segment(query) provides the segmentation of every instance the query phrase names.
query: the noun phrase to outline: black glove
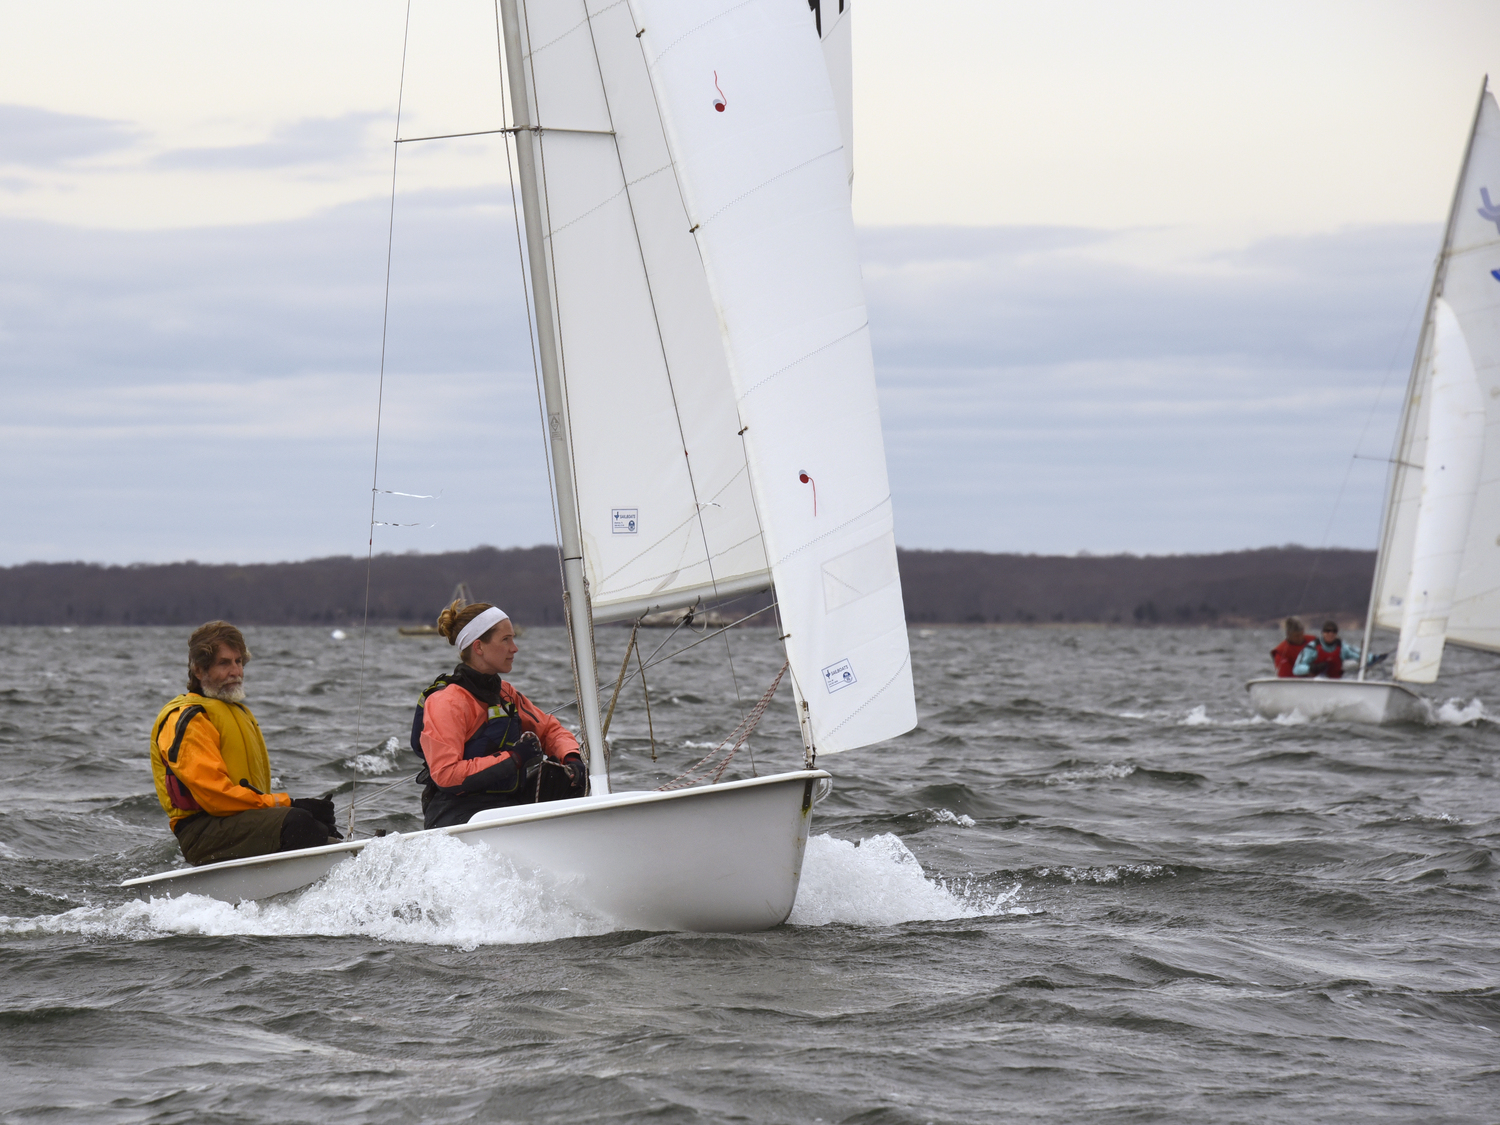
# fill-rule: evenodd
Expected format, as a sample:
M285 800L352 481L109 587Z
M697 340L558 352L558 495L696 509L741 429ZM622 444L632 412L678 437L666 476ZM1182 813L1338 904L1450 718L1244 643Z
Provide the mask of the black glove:
M336 834L335 824L336 820L336 814L333 800L325 798L298 798L291 801L291 808L300 809L308 813L330 830L330 834Z
M527 731L523 733L514 746L510 747L509 751L515 760L521 784L534 781L545 760L545 754L535 733Z
M575 795L582 796L586 794L588 782L588 770L581 756L577 754L572 754L563 759L562 766L567 772Z
M1367 661L1367 667L1372 667L1386 660L1390 655L1388 651L1387 653L1372 654Z

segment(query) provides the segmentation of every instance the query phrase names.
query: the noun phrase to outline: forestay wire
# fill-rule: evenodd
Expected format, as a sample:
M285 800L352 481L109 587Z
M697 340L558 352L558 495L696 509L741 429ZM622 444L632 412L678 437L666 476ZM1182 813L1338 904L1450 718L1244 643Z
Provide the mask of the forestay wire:
M376 503L379 493L378 478L383 397L384 371L386 360L393 249L394 220L399 152L400 123L404 94L404 81L410 25L411 0L407 0L392 156L391 192L388 223L388 241L384 291L375 434L364 603L357 712L356 749L362 742L362 724L365 690L369 624L369 616ZM353 839L357 799L357 773L351 784L346 836Z

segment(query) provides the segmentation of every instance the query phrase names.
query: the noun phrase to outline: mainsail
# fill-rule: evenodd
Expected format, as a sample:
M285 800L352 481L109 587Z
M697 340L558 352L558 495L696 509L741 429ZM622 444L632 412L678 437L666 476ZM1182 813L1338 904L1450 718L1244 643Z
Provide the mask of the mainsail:
M1413 635L1431 643L1414 646L1422 657L1414 661L1404 658L1413 646L1404 638L1398 653L1397 678L1430 683L1438 668L1426 655L1441 650L1444 641L1500 652L1500 411L1492 407L1500 392L1500 162L1500 109L1487 89L1481 96L1438 263L1394 452L1390 495L1382 534L1373 600L1373 622L1387 628L1402 629L1411 600L1434 587L1416 558L1426 470L1434 455L1429 439L1434 398L1433 375L1462 348L1471 359L1479 406L1484 412L1477 475L1466 526L1444 532L1462 544L1447 612L1417 613L1410 623ZM1451 310L1452 320L1447 332L1438 332L1444 304ZM1437 454L1445 464L1451 454L1440 449Z
M1396 679L1430 684L1436 680L1463 560L1479 478L1483 448L1485 409L1474 366L1457 318L1444 299L1435 301L1431 381L1429 385L1423 490L1413 537L1412 560L1394 675Z
M840 43L823 44L802 0L551 0L515 6L536 133L536 171L564 405L548 423L567 430L581 547L595 619L627 618L651 608L774 586L792 675L812 745L822 753L889 739L915 725L914 699L867 320L850 207L847 95L842 119L825 55Z

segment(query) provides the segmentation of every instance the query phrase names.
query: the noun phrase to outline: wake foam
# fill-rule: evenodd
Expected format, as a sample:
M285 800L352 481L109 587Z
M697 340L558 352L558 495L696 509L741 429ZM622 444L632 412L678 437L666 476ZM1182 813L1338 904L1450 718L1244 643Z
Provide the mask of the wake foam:
M622 927L571 899L567 887L537 872L522 872L486 847L439 834L377 838L310 888L266 901L231 904L195 894L80 908L32 918L0 918L0 933L72 933L101 938L148 940L169 935L307 937L360 937L384 941L474 949L480 946L536 943L609 933ZM835 922L872 926L1029 912L1012 904L1020 884L1005 892L957 887L927 877L917 859L894 834L883 834L855 843L820 835L808 840L799 893L789 923L810 927Z
M523 873L482 845L469 845L447 835L403 837L398 835L372 840L361 852L306 890L267 901L233 905L199 895L152 899L105 907L87 907L32 919L0 919L0 932L68 932L101 937L148 939L168 934L275 936L355 936L416 944L431 944L471 949L481 945L533 943L604 933L616 928L608 919L587 912L568 900L566 890L535 874Z
M788 922L793 925L816 926L837 922L857 925L886 926L922 920L947 920L1007 913L1030 913L1011 902L1019 892L1019 884L1002 893L968 893L927 877L915 856L895 834L885 833L855 843L823 835L808 838L799 893Z
M1453 698L1431 709L1434 723L1438 725L1460 726L1487 720L1491 722L1493 718L1487 711L1482 701L1476 697L1466 704L1457 698Z

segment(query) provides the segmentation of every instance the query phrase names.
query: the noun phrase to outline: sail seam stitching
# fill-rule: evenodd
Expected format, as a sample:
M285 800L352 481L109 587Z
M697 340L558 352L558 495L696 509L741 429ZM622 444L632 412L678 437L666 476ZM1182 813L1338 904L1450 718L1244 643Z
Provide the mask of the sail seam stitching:
M656 539L631 556L610 572L600 577L600 583L605 582L668 541L695 520L701 521L703 504L695 502L694 512L674 525ZM731 488L748 470L743 466L709 498L710 505ZM758 530L755 534L718 552L722 554L734 550L760 535ZM710 560L714 555L705 542L705 557ZM655 575L650 578L660 578L666 575Z
M546 237L551 240L558 234L591 215L627 193L629 189L669 169L673 166L669 163L634 180L628 181L617 191L593 207L570 220L550 230Z
M740 398L745 399L768 383L815 356L853 337L868 328L869 323L867 317L862 323L850 331L805 354L797 359L761 379L746 390Z
M711 223L724 213L748 197L760 191L779 180L828 157L841 154L843 150L842 144L834 148L810 158L802 163L781 172L760 184L748 190L722 206L710 216L702 220L700 225Z
M585 6L585 15L583 19L546 43L534 48L528 52L528 57L534 59L540 53L555 45L574 33L581 28L589 24L592 18L599 16L626 2L626 0L616 0L616 2L605 7L594 13L588 13Z
M716 583L718 579L712 572L711 565L713 559L722 558L756 540L761 533L757 532L704 557L703 561L689 564L688 571L701 566L709 566L712 581ZM636 580L636 584L667 579L682 573L684 568L680 567L670 574L659 573ZM607 581L626 569L625 564L599 579L599 584L602 588ZM690 524L691 520L684 520L674 529L679 531ZM654 588L644 596L655 596L663 591ZM741 573L761 573L764 568L755 570ZM725 581L741 575L732 574L725 577ZM631 561L637 561L642 555L637 555Z
M704 28L738 10L759 0L743 0L743 2L725 10L695 26L681 35L659 53L651 65L655 65L679 44Z
M863 511L851 517L837 526L781 556L775 565L781 565L797 555L809 549L820 541L838 533L861 520L867 516L890 503L891 496L888 492L882 499Z

